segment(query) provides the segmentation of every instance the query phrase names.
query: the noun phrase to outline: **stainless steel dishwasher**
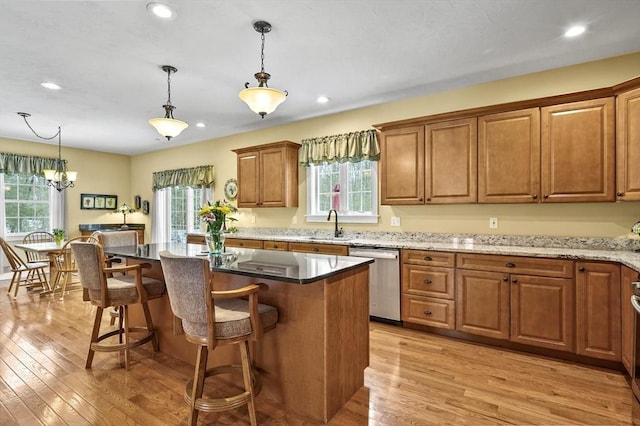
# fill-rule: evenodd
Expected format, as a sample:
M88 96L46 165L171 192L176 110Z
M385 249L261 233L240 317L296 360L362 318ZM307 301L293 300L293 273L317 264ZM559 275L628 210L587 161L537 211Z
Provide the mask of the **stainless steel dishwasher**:
M366 257L375 259L374 263L370 265L369 276L370 287L369 290L369 295L370 316L372 320L376 320L393 323L400 323L401 319L400 306L400 271L399 266L400 262L398 249L371 247L351 247L349 253L350 256L361 257Z

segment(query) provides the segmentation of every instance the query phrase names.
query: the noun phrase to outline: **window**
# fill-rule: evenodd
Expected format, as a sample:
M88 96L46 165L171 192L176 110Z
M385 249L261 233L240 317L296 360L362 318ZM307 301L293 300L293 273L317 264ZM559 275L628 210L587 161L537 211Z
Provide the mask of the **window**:
M8 175L0 173L0 184L3 190L0 196L0 206L2 213L4 230L3 235L8 237L15 236L23 236L32 231L49 231L57 227L63 228L63 222L64 210L58 207L63 204L63 194L58 194L56 190L48 185L44 177L36 176L25 177L14 174Z
M310 165L307 169L307 222L322 222L327 220L329 210L334 209L339 212L341 222L348 223L377 223L378 217L377 176L377 161L364 160L356 163L349 162L341 163L335 162L318 165Z
M209 199L210 189L193 188L188 186L176 186L156 191L156 211L159 207L163 214L154 216L154 221L157 217L159 221L159 226L163 231L158 241L185 242L187 233L200 232L201 228L198 212L203 204Z

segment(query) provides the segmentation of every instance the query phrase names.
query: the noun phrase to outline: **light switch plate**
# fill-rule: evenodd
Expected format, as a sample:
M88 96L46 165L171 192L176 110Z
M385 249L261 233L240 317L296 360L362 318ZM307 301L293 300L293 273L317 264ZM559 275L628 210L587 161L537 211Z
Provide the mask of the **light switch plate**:
M393 216L392 218L391 216L391 226L397 227L401 226L400 223L400 217Z

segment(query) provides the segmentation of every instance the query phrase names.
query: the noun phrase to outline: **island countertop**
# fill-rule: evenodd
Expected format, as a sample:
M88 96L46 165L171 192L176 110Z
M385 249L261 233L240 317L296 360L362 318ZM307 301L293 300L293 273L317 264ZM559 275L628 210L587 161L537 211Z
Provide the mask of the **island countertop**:
M233 248L225 248L225 253L219 256L209 256L203 245L180 243L154 243L136 246L112 247L104 250L106 254L127 258L156 261L160 261L159 252L166 251L176 255L195 257L208 257L211 271L215 271L261 278L267 278L297 284L309 284L371 263L375 260L369 258L263 250L259 249Z

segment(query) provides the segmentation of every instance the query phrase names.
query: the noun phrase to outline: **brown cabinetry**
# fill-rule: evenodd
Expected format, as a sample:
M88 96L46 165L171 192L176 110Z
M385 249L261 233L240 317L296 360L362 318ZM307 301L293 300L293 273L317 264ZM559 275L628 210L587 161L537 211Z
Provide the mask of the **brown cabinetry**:
M540 112L538 107L522 110L495 114L479 117L478 122L478 203L531 203L538 202L540 194Z
M233 150L237 155L238 185L238 207L244 208L267 207L298 207L298 151L299 145L289 141L283 141L269 144Z
M447 329L455 329L454 277L455 253L436 252L417 250L402 250L402 321L412 323Z
M263 249L263 241L261 240L250 239L232 238L227 238L225 241L225 246L230 247L235 247L255 249Z
M621 307L620 266L616 264L595 262L576 262L576 326L577 354L613 361L621 361Z
M574 351L573 331L574 327L574 295L573 262L564 260L520 257L467 254L457 254L456 286L456 329L463 332L563 351Z
M615 176L614 101L613 97L604 98L543 107L541 111L541 183L543 202L578 202L611 201L615 200Z
M381 134L381 204L430 204L473 203L477 201L477 118L468 118L386 131Z
M616 110L617 114L616 127L617 131L616 150L617 183L616 194L618 199L627 201L640 200L640 87L620 94L616 100Z
M263 249L267 250L284 251L288 251L289 247L288 246L288 242L286 241L282 241L266 240L264 241L263 242Z
M621 268L621 314L622 318L621 325L621 360L627 372L631 375L634 361L634 332L635 310L630 302L633 292L631 284L636 281L640 281L640 273L623 265Z
M322 254L344 255L344 256L348 255L349 251L349 246L347 245L322 244L318 243L296 242L289 242L289 251Z

